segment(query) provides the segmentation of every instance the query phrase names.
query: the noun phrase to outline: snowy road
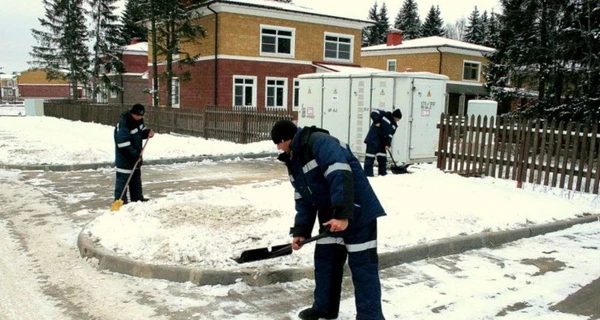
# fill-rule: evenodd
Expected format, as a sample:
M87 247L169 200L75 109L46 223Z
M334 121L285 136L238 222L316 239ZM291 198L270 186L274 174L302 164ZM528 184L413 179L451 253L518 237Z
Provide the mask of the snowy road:
M0 171L0 303L0 320L140 319L233 319L237 320L276 319L295 319L295 314L311 302L313 284L310 280L260 287L250 287L242 283L228 286L197 287L190 284L138 278L98 271L94 261L81 260L75 241L83 226L96 217L81 213L83 208L100 208L110 206L114 172L107 170L72 172L18 172ZM577 316L549 310L556 304L600 276L600 222L575 227L561 232L515 242L500 249L486 249L402 265L382 271L383 305L386 319L588 319L588 316ZM286 179L281 166L274 167L259 161L244 163L221 163L217 168L210 164L145 167L144 174L153 175L144 185L150 197L163 197L176 186L178 190L208 188L215 184L230 185L277 178ZM355 319L351 282L345 281L340 319ZM231 174L240 178L232 181Z

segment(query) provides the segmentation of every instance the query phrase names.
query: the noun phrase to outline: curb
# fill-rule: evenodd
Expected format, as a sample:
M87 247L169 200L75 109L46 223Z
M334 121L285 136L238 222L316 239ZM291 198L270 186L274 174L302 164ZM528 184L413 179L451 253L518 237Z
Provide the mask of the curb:
M313 267L293 268L256 273L251 269L246 268L239 271L227 271L209 270L182 266L149 264L118 255L93 242L86 232L84 228L78 237L77 244L82 258L94 258L98 260L98 269L111 271L138 277L162 279L177 282L185 282L189 281L196 285L229 285L241 281L253 286L259 286L305 279L314 279ZM443 239L427 244L420 244L402 249L395 252L388 252L379 254L380 270L406 263L460 253L475 249L496 247L509 242L567 229L577 224L600 222L600 214L586 216L512 230L495 232L485 232L473 235L452 237ZM349 274L347 264L344 271Z
M158 159L143 160L144 165L162 165L192 162L199 162L207 160L218 161L238 158L247 159L254 159L272 157L277 157L278 153L268 152L263 153L249 154L208 155L204 155L189 157ZM22 165L0 164L0 169L11 170L34 171L61 171L98 170L96 169L114 167L114 162L101 162L99 163L78 164L68 165Z

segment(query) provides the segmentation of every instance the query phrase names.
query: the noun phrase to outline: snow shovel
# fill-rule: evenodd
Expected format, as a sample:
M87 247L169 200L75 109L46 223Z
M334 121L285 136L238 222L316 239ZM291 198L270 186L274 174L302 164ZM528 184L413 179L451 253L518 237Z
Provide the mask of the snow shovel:
M396 163L389 149L388 148L388 153L390 156L393 163L390 167L390 170L395 174L404 174L408 173L407 169L410 164L404 164L400 166Z
M145 142L140 152L140 153L139 157L135 163L131 173L130 174L123 190L119 198L120 199L115 200L111 206L110 208L110 212L117 211L122 207L123 203L123 197L127 191L129 186L129 183L132 177L134 172L142 158L142 155L149 140L149 137Z
M292 244L286 244L282 245L272 246L269 251L269 247L265 247L256 249L247 250L242 252L239 258L234 258L232 259L239 263L244 263L274 258L292 254ZM303 245L315 241L328 236L331 234L328 227L325 231L313 237L303 240L298 244Z

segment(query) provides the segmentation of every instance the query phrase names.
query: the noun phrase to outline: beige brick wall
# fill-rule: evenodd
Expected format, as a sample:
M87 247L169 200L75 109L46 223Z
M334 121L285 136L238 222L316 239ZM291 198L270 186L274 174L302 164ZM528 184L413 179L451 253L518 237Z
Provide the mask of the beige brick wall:
M197 19L197 24L201 25L204 29L206 33L205 37L201 37L196 40L192 42L184 42L180 44L181 48L183 52L188 52L191 56L198 55L203 56L207 56L214 55L214 48L215 26L214 22L216 17L213 15L206 15L208 16L203 16ZM149 32L148 47L148 64L152 63L152 42ZM158 62L166 60L164 56L159 55L157 58Z
M70 83L66 80L61 80L59 79L50 81L46 80L46 72L42 70L32 70L28 71L24 71L19 75L17 80L19 84L67 84Z
M324 32L328 32L354 36L353 64L360 64L361 60L360 50L361 38L361 30L293 21L232 13L223 12L218 14L219 24L219 31L218 38L219 54L252 57L260 57L260 24L292 28L296 29L295 40L295 57L291 60L324 61ZM215 15L211 14L198 19L198 23L206 30L206 37L194 42L183 43L181 48L193 55L207 56L214 55ZM151 63L152 51L151 39L149 42L148 62ZM158 61L164 61L164 57L158 57Z
M465 61L481 62L480 83L485 83L485 79L483 77L483 70L484 66L488 63L487 59L483 57L477 57L457 54L449 53L444 53L443 58L443 73L448 76L449 76L450 80L461 81L463 80L463 65Z
M202 18L197 19L199 25L203 27L206 33L205 37L193 42L184 43L180 46L186 51L193 55L199 54L201 56L209 56L214 55L215 23L215 14L201 17ZM221 15L219 15L219 19L221 19ZM219 43L219 47L223 44Z
M393 55L369 56L363 56L361 59L361 66L387 70L387 61L391 59L396 59L397 63L397 71L401 72L405 71L409 68L416 72L425 72L440 73L440 53L423 53L421 54ZM443 53L442 58L442 69L441 73L448 76L452 81L462 81L463 73L463 63L465 60L470 61L482 62L482 69L487 63L487 59L483 57L478 57L449 53ZM480 83L486 82L480 75Z
M324 31L328 32L353 35L355 43L354 47L353 60L353 64L360 64L360 52L361 30L284 20L280 19L268 18L230 13L219 13L219 54L253 57L260 57L260 24L284 27L295 28L295 60L323 61L324 49ZM212 44L206 42L205 46L211 46Z

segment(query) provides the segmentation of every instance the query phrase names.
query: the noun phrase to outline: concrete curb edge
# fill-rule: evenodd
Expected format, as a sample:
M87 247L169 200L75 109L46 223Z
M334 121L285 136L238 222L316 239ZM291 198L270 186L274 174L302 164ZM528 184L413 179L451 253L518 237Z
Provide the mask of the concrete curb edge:
M276 157L277 153L266 152L264 153L258 153L215 155L203 155L191 157L172 158L143 160L144 165L163 165L192 162L201 162L207 160L218 161L237 158L246 159L255 159L271 157ZM36 171L56 171L60 172L65 171L94 170L102 168L109 168L114 167L114 162L100 162L98 163L75 164L69 165L18 165L4 164L0 163L0 169L9 170Z
M94 242L89 236L84 228L78 237L77 244L82 258L96 258L98 262L98 269L116 272L144 278L155 278L178 282L185 282L189 281L197 285L227 285L242 281L250 285L258 286L313 278L313 267L282 269L259 273L255 273L252 269L245 269L238 271L230 271L208 270L190 267L166 265L149 264L118 255ZM443 256L462 253L470 250L488 247L496 247L509 242L554 232L569 228L577 224L600 222L600 214L530 226L523 228L512 230L493 232L485 232L473 235L451 237L435 241L429 244L420 244L404 248L395 252L379 253L380 268L384 269L406 263Z

